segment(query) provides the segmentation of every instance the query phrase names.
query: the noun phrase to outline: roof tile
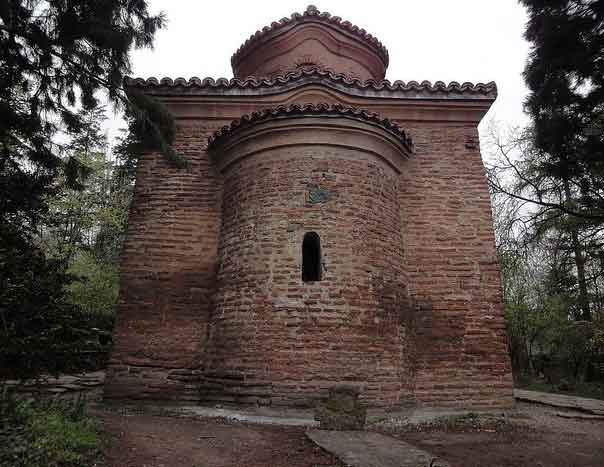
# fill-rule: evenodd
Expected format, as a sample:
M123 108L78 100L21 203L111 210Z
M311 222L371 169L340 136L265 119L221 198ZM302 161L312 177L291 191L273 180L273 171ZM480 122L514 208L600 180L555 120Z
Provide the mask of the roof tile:
M405 147L411 152L413 151L413 141L398 124L373 112L339 104L333 104L322 103L318 104L308 104L302 105L294 104L286 106L282 105L275 107L251 113L234 120L228 125L224 126L213 133L208 139L208 149L211 150L236 130L250 126L259 122L281 117L286 116L296 117L328 115L336 115L354 118L375 123L398 138Z

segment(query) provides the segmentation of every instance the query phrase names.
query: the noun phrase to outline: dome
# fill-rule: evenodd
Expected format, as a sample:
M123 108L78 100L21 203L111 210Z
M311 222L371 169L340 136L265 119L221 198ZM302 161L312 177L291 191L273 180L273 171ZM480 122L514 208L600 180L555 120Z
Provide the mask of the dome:
M380 41L362 29L326 12L321 12L311 4L303 14L295 13L258 31L245 42L232 57L231 61L235 78L258 77L271 77L300 69L312 67L331 70L364 81L369 79L380 80L384 78L389 59L387 50Z

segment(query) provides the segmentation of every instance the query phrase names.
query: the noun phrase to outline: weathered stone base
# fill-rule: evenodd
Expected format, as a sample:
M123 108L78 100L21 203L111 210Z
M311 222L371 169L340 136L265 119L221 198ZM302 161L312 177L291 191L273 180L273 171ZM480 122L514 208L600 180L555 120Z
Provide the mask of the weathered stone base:
M143 399L162 400L168 400L182 402L192 402L197 403L199 399L199 389L200 371L196 369L151 367L122 365L110 365L107 370L107 374L104 392L105 399L124 399L139 400Z
M289 391L272 383L235 374L221 373L205 373L198 369L169 368L140 366L115 365L108 367L104 393L105 399L155 400L212 405L272 407L285 407L311 409L328 396L333 385L319 385L313 389L297 390L293 388ZM398 404L384 404L367 397L362 388L359 393L360 401L369 408L392 410L419 408L496 409L505 409L513 407L514 400L506 385L499 388L488 387L478 388L472 393L467 393L466 397L438 394L420 393L418 398L409 398Z
M358 402L359 392L358 388L342 385L330 389L328 397L318 405L315 411L315 418L320 421L320 425L321 429L332 430L363 430L366 419L366 408Z
M201 403L221 403L245 405L250 404L262 406L266 406L271 405L272 386L271 384L247 378L237 374L223 373L205 373L201 379L199 388L200 400Z

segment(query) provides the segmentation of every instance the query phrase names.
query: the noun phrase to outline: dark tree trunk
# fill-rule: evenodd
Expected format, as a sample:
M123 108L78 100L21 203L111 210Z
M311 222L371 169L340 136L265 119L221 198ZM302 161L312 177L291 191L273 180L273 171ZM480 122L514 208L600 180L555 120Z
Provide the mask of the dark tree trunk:
M575 264L577 269L577 273L579 308L580 306L581 312L580 316L582 320L591 321L591 315L585 269L585 258L583 252L583 248L580 242L578 229L575 225L571 225L570 229L571 237L571 244L573 251ZM564 185L566 200L571 202L572 196L569 185L568 180L564 180Z

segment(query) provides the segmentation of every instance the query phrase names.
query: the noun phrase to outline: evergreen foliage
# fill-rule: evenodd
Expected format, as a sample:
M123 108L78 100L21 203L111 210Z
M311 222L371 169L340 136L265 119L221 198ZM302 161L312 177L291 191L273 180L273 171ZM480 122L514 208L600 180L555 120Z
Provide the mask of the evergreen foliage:
M109 342L118 290L117 260L126 226L128 208L131 196L132 181L123 167L109 157L105 137L100 131L100 125L105 118L103 109L82 109L78 114L85 123L81 130L72 134L70 142L65 143L69 155L78 161L89 175L75 188L68 188L59 176L57 180L64 188L46 200L48 213L32 242L23 241L21 256L12 255L17 263L5 262L4 277L9 279L6 284L2 317L7 324L4 335L5 340L0 348L0 363L6 375L28 377L43 371L55 372L90 368L102 362ZM38 263L33 263L31 258L35 252Z
M84 188L86 177L95 171L95 164L104 164L92 149L99 146L98 100L103 93L112 104L131 115L132 140L139 141L141 149L162 152L172 159L179 159L170 148L174 135L172 120L162 107L149 100L129 99L122 86L124 76L130 72L129 52L134 48L151 47L155 34L165 23L164 15L150 15L146 0L7 0L0 3L0 368L14 376L30 377L44 371L61 371L77 365L77 354L95 337L90 335L91 319L82 314L75 294L67 296L65 287L74 279L67 271L79 253L75 247L89 241L93 258L114 256L125 220L123 212L114 216L102 206L103 194L98 189L76 194ZM107 218L101 225L90 218L102 214Z
M531 162L531 169L524 180L526 184L532 184L537 200L579 218L584 222L600 225L604 222L604 0L521 0L522 4L527 7L529 18L525 35L532 47L524 75L530 93L524 105L534 124L532 135L536 156Z

